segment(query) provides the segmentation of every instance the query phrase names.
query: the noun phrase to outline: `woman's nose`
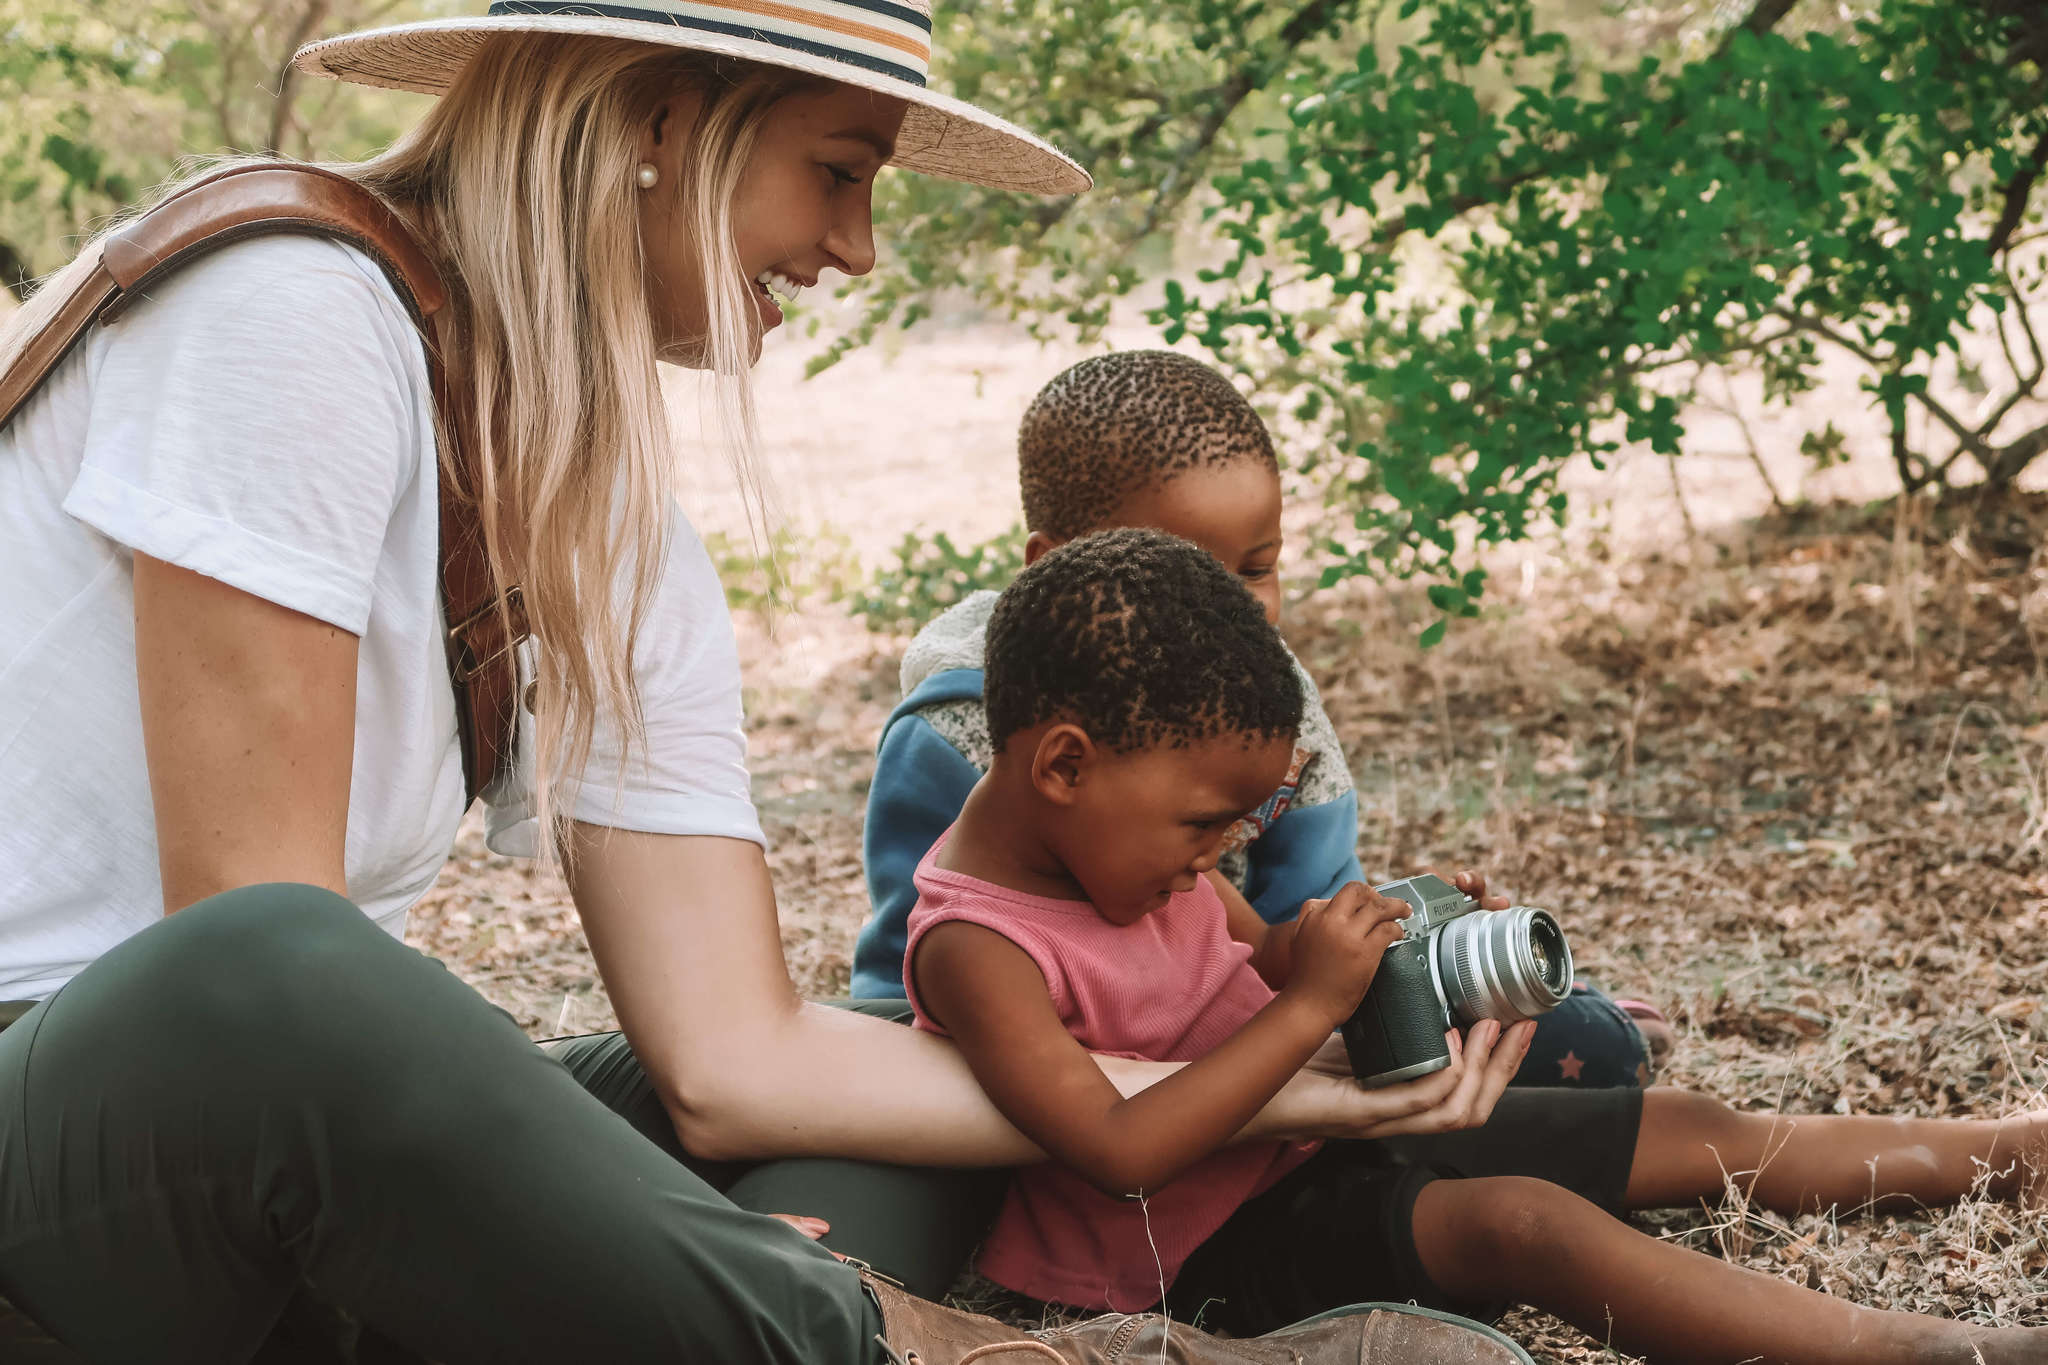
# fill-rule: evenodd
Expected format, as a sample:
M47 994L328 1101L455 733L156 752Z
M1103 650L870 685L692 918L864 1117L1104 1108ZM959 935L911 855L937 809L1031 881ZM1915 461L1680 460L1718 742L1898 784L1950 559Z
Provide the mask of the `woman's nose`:
M861 276L870 272L877 261L872 218L872 198L870 193L848 205L845 211L837 218L822 245L832 257L836 268L848 276Z

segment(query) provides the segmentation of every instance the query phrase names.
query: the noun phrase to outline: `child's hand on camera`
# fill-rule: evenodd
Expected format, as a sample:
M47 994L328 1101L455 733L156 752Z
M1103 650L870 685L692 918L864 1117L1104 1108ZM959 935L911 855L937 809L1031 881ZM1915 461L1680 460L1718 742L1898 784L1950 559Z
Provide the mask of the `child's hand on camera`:
M1384 952L1403 935L1400 921L1410 913L1406 902L1383 896L1360 883L1349 883L1328 900L1306 902L1293 928L1292 970L1283 994L1322 1011L1333 1030L1351 1015L1370 986Z

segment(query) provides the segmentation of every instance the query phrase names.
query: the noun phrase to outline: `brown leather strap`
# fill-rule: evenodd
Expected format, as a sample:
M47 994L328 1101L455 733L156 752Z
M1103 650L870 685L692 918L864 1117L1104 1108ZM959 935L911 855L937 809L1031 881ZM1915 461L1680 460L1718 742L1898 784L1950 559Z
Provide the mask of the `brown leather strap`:
M345 177L310 166L261 163L237 166L194 183L103 239L93 271L59 306L0 377L0 428L11 420L94 323L113 324L151 285L210 251L260 233L299 232L341 239L377 260L422 330L444 444L440 459L441 589L447 663L456 701L466 788L472 800L513 760L517 644L528 632L518 586L507 590L502 606L491 574L470 482L462 477L474 427L460 385L450 383L445 345L447 288L424 249L386 203Z

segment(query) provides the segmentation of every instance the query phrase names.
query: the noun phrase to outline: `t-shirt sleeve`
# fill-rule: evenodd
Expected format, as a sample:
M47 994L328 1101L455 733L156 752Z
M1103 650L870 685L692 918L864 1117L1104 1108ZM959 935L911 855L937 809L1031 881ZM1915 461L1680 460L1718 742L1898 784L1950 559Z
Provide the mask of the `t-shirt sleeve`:
M655 594L634 645L634 669L644 723L643 741L629 745L617 725L600 720L581 779L564 783L559 796L572 818L599 826L650 833L717 836L766 843L751 796L737 649L723 588L703 544L678 510L671 517L670 542ZM510 790L489 793L487 840L494 851L531 857L538 843L530 790L530 772L523 768ZM522 754L532 754L530 718L523 715Z
M425 359L416 330L372 261L337 242L287 235L236 244L176 273L114 324L98 328L85 342L92 398L83 462L63 509L114 541L360 635L368 623L375 572L400 495L419 474Z

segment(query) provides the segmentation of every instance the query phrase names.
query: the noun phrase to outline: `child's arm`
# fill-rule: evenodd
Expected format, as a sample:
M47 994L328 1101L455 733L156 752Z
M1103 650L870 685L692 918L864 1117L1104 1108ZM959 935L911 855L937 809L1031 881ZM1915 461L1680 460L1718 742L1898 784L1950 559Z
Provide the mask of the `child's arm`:
M1211 869L1205 875L1225 907L1227 930L1231 938L1252 948L1251 964L1268 986L1278 990L1285 986L1291 974L1293 939L1299 922L1298 918L1277 924L1268 923L1220 870Z
M1216 1050L1126 1100L1106 1078L1097 1063L1066 1030L1048 995L1043 976L1028 953L992 930L959 921L944 922L925 933L911 965L924 1012L950 1032L984 1090L1003 1114L1050 1155L1114 1196L1156 1190L1197 1161L1227 1144L1306 1062L1358 1004L1386 947L1400 934L1391 910L1346 890L1327 904L1306 910L1295 935L1303 950L1300 977Z
M1217 870L1205 874L1224 904L1229 937L1253 948L1251 964L1268 985L1279 991L1290 981L1295 967L1295 944L1300 918L1270 925L1235 887ZM1337 896L1348 893L1361 896L1368 906L1378 906L1385 916L1398 919L1410 913L1406 904L1383 896L1355 881L1338 889ZM1310 900L1301 907L1304 916L1311 908L1331 904L1335 896L1328 900Z

